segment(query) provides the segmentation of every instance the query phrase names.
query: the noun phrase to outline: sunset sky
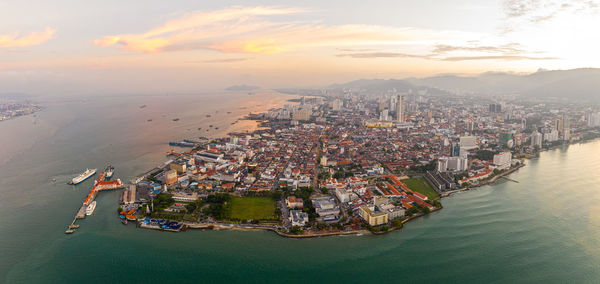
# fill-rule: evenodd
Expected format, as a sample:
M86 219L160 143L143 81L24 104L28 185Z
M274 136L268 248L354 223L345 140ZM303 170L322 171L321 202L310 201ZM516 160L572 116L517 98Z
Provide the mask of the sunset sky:
M600 67L600 32L600 0L574 1L511 0L449 1L445 0L399 1L124 1L22 1L0 0L0 92L71 94L197 92L217 90L236 84L250 84L266 88L283 87L315 87L362 78L402 78L411 76L422 77L443 73L473 74L490 71L533 72L539 69L565 69L585 67Z

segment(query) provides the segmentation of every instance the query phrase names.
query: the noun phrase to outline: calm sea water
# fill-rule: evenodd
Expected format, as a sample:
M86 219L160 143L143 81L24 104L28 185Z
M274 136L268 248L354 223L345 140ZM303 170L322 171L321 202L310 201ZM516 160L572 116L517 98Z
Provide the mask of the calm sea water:
M466 283L544 282L597 283L600 279L600 145L600 141L566 147L544 153L511 176L517 183L507 181L445 198L443 210L409 223L403 230L382 236L350 236L300 240L285 239L268 232L200 231L169 233L137 229L133 226L122 226L115 214L119 192L106 192L99 194L97 208L93 215L80 222L81 227L74 235L65 235L64 230L91 186L91 180L74 187L63 184L73 175L88 167L101 168L111 162L117 169L115 176L125 180L165 160L164 154L169 148L165 143L171 140L219 134L203 130L211 124L225 128L239 116L282 103L286 99L274 94L239 95L109 97L80 100L50 100L37 118L27 117L0 123L0 283L87 283L228 282L305 282L309 281L360 282L443 282ZM251 126L239 124L240 129Z

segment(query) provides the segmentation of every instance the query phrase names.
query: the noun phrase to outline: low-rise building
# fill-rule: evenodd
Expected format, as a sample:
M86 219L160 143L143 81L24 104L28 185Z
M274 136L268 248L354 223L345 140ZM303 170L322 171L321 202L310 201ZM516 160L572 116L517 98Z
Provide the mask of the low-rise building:
M168 170L170 171L165 172L165 184L170 185L175 184L178 180L177 171L174 169Z
M388 221L388 214L385 212L381 212L377 210L375 206L370 207L368 206L361 206L360 209L360 214L363 219L371 226L374 226L386 224Z
M303 209L304 207L303 199L294 196L290 196L286 198L286 203L287 207L291 209L294 208Z
M331 220L335 219L339 216L340 212L339 208L335 202L334 198L330 196L323 196L321 197L315 197L311 200L317 214L325 220Z
M290 210L290 217L289 217L292 226L301 226L299 227L305 226L307 222L308 224L309 219L308 214L299 210Z

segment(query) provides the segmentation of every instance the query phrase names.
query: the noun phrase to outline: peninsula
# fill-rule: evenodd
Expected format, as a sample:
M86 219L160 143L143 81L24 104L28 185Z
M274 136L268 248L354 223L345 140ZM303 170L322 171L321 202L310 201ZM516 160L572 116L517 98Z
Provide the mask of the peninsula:
M450 96L410 91L402 94L391 90L380 93L341 90L304 97L285 106L260 114L250 114L246 119L257 120L261 128L251 133L230 133L228 137L211 139L203 137L170 143L174 148L166 154L170 158L158 167L136 177L123 192L118 212L121 219L133 221L141 228L175 231L199 229L271 230L282 236L300 238L346 234L383 233L401 228L404 223L417 217L442 209L441 198L456 192L495 182L501 178L516 183L505 176L524 166L524 159L533 158L543 149L599 137L600 113L587 105L567 104L549 99L542 102L511 97L491 98L474 96Z

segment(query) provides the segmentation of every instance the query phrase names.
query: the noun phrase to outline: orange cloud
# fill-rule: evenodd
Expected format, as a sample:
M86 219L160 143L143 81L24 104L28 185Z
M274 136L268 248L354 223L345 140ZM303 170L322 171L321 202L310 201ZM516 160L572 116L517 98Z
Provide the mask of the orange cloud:
M53 38L56 31L53 28L47 27L41 32L32 32L27 35L19 37L19 33L17 32L11 34L5 35L0 35L0 48L18 47L22 47L38 45L43 43Z
M228 9L206 12L200 11L187 14L179 18L168 21L162 25L140 34L124 34L109 36L93 41L95 45L103 47L115 47L120 49L148 53L197 49L208 49L232 53L273 54L296 49L323 46L346 46L369 45L407 44L421 44L426 41L453 39L459 37L464 38L466 33L461 33L445 31L434 31L410 28L400 28L371 25L325 25L314 22L307 22L273 21L272 16L300 13L306 10L291 8L265 7L233 7Z

